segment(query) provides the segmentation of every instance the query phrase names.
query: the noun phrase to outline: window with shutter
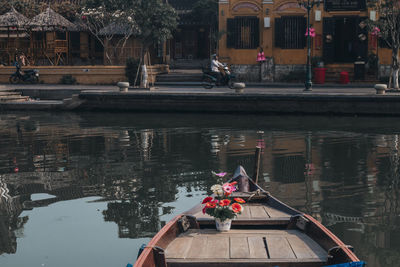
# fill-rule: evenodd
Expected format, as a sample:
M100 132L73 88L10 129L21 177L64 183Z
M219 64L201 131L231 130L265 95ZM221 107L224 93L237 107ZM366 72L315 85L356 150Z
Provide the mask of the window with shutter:
M275 46L278 47L282 47L283 45L283 41L285 39L281 37L285 36L282 34L282 19L280 18L275 18Z
M259 47L259 19L256 17L236 17L233 19L227 19L227 48L246 49L254 49Z
M306 29L306 18L297 16L284 16L286 17L276 18L275 21L275 46L284 49L303 49L306 44L306 39L305 35Z
M235 27L235 23L234 19L228 18L227 21L227 48L235 48Z

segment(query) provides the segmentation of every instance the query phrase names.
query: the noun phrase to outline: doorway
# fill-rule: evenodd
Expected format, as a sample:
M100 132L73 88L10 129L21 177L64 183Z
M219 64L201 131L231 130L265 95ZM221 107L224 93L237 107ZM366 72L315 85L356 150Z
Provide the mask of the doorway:
M352 63L358 60L366 60L367 58L368 45L367 30L363 22L364 18L358 17L335 17L331 18L324 18L323 25L324 44L323 51L324 59L326 63Z
M336 38L334 39L335 51L335 62L341 62L345 63L354 62L356 58L356 37L357 27L356 29L357 24L356 22L357 18L353 17L348 18L336 18L335 23L335 31L334 35Z

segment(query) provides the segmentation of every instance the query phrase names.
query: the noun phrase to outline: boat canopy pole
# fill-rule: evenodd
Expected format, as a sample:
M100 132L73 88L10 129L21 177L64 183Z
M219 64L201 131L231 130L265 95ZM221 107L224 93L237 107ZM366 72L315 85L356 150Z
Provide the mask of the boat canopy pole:
M259 146L256 147L255 156L255 160L254 173L253 178L256 184L258 184L258 179L260 167L261 159L261 147Z

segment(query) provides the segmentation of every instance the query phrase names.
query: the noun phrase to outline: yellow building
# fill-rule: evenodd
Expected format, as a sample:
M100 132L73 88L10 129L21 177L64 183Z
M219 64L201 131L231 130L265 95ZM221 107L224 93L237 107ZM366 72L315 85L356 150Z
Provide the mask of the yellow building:
M278 0L219 0L219 31L227 33L219 40L219 52L220 60L230 63L240 78L250 81L260 81L268 82L280 80L287 80L305 72L305 68L307 60L306 30L307 20L307 10L296 1ZM388 76L390 69L390 50L386 48L378 48L378 40L368 32L364 20L368 18L376 19L377 15L375 11L367 8L365 0L352 0L348 1L326 0L314 6L310 13L310 26L315 29L316 36L311 39L311 56L314 61L322 61L327 69L327 72L332 72L334 80L338 79L340 71L348 71L352 79L354 67L354 62L368 62L368 58L374 58L376 54L380 62L379 70L374 71L371 63L366 65L367 79L376 79L380 76ZM264 63L257 62L257 54L263 50L266 58Z

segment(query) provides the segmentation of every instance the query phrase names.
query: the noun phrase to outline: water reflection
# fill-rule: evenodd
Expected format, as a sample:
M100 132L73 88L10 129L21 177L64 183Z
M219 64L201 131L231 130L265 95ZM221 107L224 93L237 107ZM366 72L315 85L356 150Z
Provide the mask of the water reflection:
M24 227L30 223L26 211L34 212L53 203L70 203L71 200L96 196L95 202L107 204L101 212L102 220L117 226L117 237L131 239L150 238L173 216L178 212L178 205L195 204L197 200L217 179L209 174L213 171L232 171L239 163L252 173L255 145L262 146L261 185L286 203L319 219L345 242L354 246L358 255L372 266L388 266L400 261L399 244L399 138L400 126L396 126L394 118L275 117L219 116L156 114L85 113L81 114L13 113L0 115L0 252L8 263L13 261L6 256L19 253L18 244L24 240ZM34 198L36 194L47 194L48 197ZM126 258L133 259L134 252Z

